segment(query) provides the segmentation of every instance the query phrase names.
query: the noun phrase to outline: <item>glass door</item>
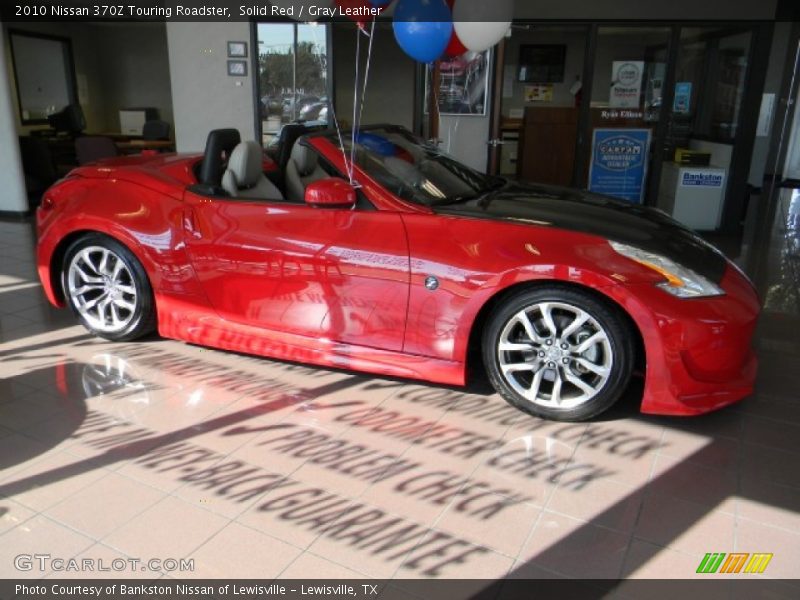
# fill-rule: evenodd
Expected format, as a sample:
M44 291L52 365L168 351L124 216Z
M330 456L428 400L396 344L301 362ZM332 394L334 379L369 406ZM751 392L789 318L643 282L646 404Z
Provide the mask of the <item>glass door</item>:
M715 27L686 27L681 29L675 64L675 79L671 102L667 109L667 125L665 130L663 162L656 205L688 226L700 231L716 231L721 228L726 201L730 196L735 150L740 137L740 126L750 52L752 32L748 30L734 30Z
M328 47L328 30L325 25L314 23L259 23L257 27L258 55L258 89L261 138L266 148L275 138L284 124L299 121L310 121L327 123L329 106Z
M537 24L520 22L512 25L511 34L505 41L502 64L498 65L495 109L498 113L490 145L498 149L499 156L492 166L494 173L529 181L569 186L573 185L578 139L579 114L584 95L583 82L589 26L568 24Z
M750 267L763 301L762 327L774 338L796 340L796 332L800 323L800 26L795 31L788 56L792 69L788 71L778 107L773 134L770 171L773 173L769 187L765 186L759 206L760 223L750 244Z
M580 186L594 192L619 198L636 204L649 203L648 192L654 168L655 145L663 112L663 94L667 74L668 50L672 29L668 27L644 26L598 26L592 57L593 63L589 111L585 117L581 137L583 162L577 166L576 177Z

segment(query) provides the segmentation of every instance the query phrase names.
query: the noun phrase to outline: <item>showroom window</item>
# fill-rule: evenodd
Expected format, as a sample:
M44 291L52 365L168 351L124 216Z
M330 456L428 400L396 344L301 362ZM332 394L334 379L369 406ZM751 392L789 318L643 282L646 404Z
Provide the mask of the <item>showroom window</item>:
M681 32L681 39L677 54L675 95L669 110L668 142L672 148L691 145L692 140L702 140L709 144L734 145L741 114L752 33L748 31L730 32L716 28L684 28Z
M259 23L256 30L258 53L257 57L259 122L262 140L265 146L273 140L284 124L301 120L327 123L330 93L328 26L315 23Z
M502 67L493 81L498 101L493 108L491 137L499 148L500 161L489 161L490 171L529 181L578 187L638 204L655 205L694 229L738 237L749 199L747 185L766 62L771 35L768 28L744 23L722 23L706 26L652 23L555 23L515 22L502 50Z

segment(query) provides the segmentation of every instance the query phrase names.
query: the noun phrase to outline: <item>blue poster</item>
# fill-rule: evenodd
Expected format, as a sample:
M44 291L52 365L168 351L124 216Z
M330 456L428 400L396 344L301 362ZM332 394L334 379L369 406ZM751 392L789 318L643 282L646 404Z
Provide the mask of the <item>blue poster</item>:
M651 133L649 129L595 129L593 134L592 159L589 177L589 191L598 193L641 204L643 200Z
M676 84L673 105L673 113L686 114L690 113L691 107L692 82L677 82Z

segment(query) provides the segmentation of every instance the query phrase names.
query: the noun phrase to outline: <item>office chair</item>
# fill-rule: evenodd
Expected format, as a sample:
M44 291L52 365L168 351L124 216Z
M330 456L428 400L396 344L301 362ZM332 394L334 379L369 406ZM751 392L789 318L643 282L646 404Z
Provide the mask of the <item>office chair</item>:
M142 131L142 137L146 140L169 140L170 130L170 124L161 120L149 120L144 123Z

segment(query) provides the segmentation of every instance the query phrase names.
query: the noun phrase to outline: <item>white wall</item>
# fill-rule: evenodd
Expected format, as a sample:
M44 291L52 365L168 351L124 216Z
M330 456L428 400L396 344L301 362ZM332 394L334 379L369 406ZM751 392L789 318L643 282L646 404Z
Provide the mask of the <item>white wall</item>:
M12 79L7 69L5 35L0 27L0 74L0 185L2 189L0 196L0 211L9 212L26 212L28 208L16 129L14 104L16 99L12 97L11 83Z
M415 62L402 51L396 41L390 24L381 24L376 27L368 85L361 124L390 123L412 128L414 119L414 81L416 69ZM355 75L356 25L351 23L342 23L332 26L334 73L334 94L337 116L341 120L352 122ZM360 77L364 77L368 42L367 36L362 36L361 44L362 62Z
M227 41L247 41L249 55L253 50L250 46L250 25L245 22L168 22L167 33L176 142L178 152L194 152L203 150L208 132L213 129L229 127L238 128L244 140L255 138L255 119L253 102L252 74L248 63L248 77L228 77L227 72Z

